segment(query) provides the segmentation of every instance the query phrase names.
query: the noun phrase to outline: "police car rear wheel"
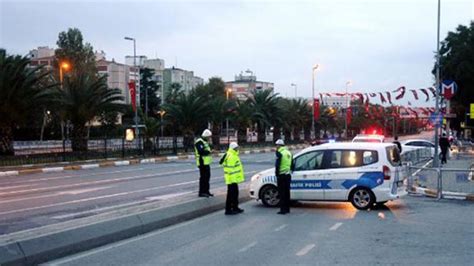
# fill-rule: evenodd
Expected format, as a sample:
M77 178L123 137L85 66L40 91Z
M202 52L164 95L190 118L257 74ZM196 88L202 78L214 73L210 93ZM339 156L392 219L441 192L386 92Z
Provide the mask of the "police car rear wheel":
M263 187L260 193L260 197L262 201L263 204L268 207L274 207L278 206L280 200L278 191L276 187L272 185L268 185L264 187Z
M356 188L351 192L350 196L350 200L353 206L356 208L361 210L365 210L373 206L375 202L375 197L373 193L368 189L364 188Z

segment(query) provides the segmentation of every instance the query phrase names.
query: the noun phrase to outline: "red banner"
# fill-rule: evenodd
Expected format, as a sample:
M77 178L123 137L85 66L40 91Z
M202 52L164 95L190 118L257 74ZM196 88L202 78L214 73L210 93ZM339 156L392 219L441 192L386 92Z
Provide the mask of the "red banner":
M130 93L131 100L133 111L136 111L136 88L135 83L134 81L130 81L128 84Z
M351 125L350 124L352 120L352 109L353 108L349 107L346 112L346 119L347 125Z
M313 104L314 108L313 119L315 120L319 119L320 115L320 103L318 99L314 99Z

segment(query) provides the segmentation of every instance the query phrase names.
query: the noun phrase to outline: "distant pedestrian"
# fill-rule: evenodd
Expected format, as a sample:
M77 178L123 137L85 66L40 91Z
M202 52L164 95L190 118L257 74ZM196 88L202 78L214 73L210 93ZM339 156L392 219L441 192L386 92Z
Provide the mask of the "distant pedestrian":
M284 143L283 139L278 139L275 144L277 148L276 155L275 170L275 174L277 178L277 182L278 190L280 197L280 210L277 214L285 214L290 213L290 190L291 176L292 156L291 152L287 148Z
M402 151L402 146L398 139L398 136L395 136L394 139L393 143L396 144L400 154Z
M238 184L244 182L244 173L243 166L239 157L238 144L235 142L230 142L228 150L226 153L221 159L219 163L223 166L224 170L224 174L225 182L227 186L227 195L225 209L225 215L232 215L244 212L244 210L238 207L238 203L239 191Z
M447 156L448 148L450 148L450 143L446 135L446 133L443 133L441 138L439 140L439 145L441 149L441 154L442 158L441 159L441 163L443 164L447 163Z
M212 159L211 148L208 142L208 138L213 135L209 129L205 129L201 135L201 137L196 140L194 145L195 151L195 155L196 163L199 169L200 176L199 183L199 192L198 197L211 197L214 195L210 193L210 187L209 183L211 174L210 169L210 164L212 163Z

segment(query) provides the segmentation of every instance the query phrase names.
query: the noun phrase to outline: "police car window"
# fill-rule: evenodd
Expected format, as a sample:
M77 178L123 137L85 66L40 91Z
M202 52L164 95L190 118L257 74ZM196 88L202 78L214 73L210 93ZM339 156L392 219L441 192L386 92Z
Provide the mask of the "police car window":
M316 151L314 152L309 152L302 155L296 158L294 164L294 171L304 171L311 170L320 169L322 168L323 156L324 152L322 151Z
M363 151L363 165L368 165L374 163L376 163L378 160L378 153L375 151Z

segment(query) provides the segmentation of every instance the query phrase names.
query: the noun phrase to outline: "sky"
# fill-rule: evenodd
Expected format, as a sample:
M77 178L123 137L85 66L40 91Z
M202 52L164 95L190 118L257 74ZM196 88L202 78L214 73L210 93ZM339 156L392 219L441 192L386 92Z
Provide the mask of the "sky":
M283 96L295 97L295 89L290 84L296 84L298 97L310 97L312 93L312 66L319 64L315 77L315 93L345 92L346 82L351 81L348 92L375 92L392 91L404 85L407 89L425 88L433 85L434 79L432 72L436 47L437 21L437 0L427 0L248 0L243 1L221 0L177 0L173 1L129 0L78 1L70 0L53 1L49 0L0 0L0 47L6 49L7 53L24 55L38 46L55 47L59 32L75 27L80 29L86 41L92 44L95 50L103 50L109 60L124 62L125 56L133 53L132 43L124 40L124 36L135 37L137 44L137 54L165 60L166 67L174 66L193 71L196 75L206 79L217 76L229 81L233 80L235 75L248 69L257 75L258 80L273 82L278 93ZM467 25L474 19L474 0L441 0L441 40L460 24ZM400 104L410 100L416 106L432 106L433 102L415 101L408 92Z

